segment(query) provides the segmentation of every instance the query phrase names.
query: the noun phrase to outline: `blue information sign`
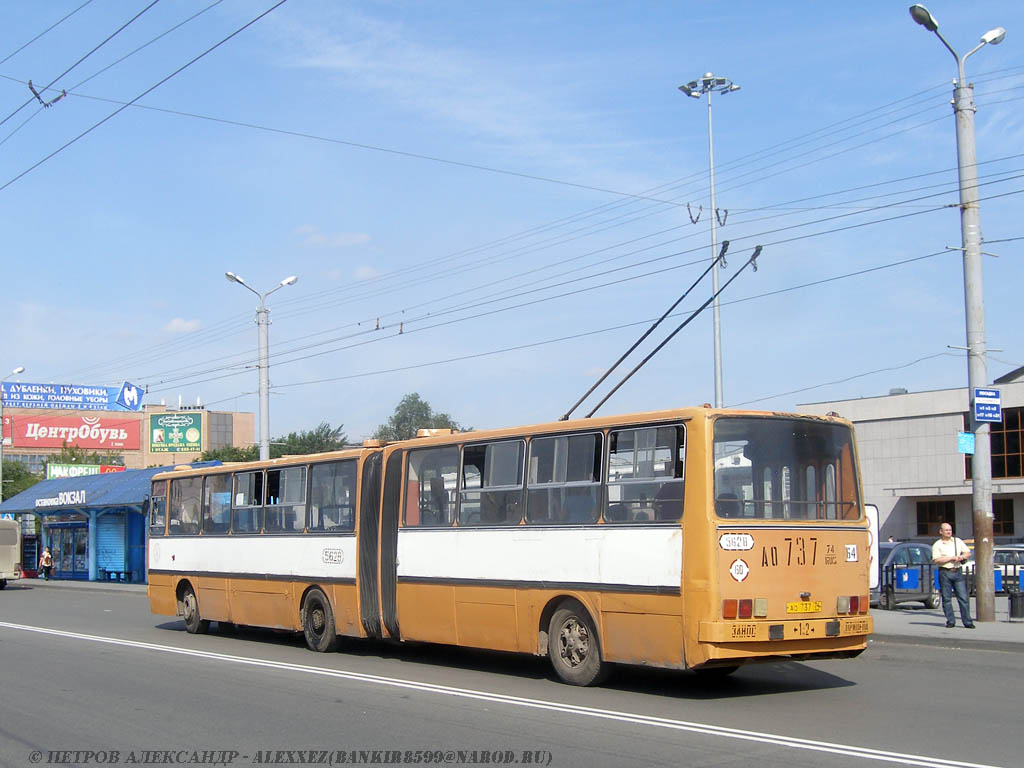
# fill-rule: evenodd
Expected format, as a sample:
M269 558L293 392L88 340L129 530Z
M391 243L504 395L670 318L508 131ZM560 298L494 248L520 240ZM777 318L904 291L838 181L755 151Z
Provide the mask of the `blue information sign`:
M992 389L974 388L974 417L976 421L998 423L1002 421L1000 391L996 389Z
M975 450L975 434L968 432L958 432L958 452L964 454L974 454Z

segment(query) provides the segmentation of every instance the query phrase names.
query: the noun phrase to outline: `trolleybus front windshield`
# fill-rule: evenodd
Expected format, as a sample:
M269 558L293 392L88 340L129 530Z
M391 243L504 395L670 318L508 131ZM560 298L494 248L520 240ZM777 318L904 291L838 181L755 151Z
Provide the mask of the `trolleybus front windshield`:
M715 423L714 450L715 511L719 517L746 519L858 520L860 513L852 430L846 425L811 420L749 417L720 417Z

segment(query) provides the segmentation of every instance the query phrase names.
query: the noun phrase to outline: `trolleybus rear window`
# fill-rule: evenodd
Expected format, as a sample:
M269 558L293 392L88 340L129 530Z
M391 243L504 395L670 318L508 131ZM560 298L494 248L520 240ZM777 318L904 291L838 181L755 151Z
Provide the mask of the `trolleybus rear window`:
M857 520L860 513L851 429L841 424L772 418L739 417L735 418L723 417L715 421L714 454L715 511L719 517L757 519Z

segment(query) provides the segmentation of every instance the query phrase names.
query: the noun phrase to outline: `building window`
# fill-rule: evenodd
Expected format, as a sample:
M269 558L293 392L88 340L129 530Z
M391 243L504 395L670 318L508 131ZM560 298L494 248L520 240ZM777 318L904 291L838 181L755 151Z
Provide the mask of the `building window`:
M949 522L956 530L955 519L955 503L953 499L947 500L933 500L917 502L917 536L939 536L939 527L944 522Z
M1024 478L1024 448L1022 442L1024 427L1024 408L1008 408L1002 410L1003 422L990 424L991 465L993 478ZM971 464L971 454L965 456L965 479L972 479ZM964 414L964 431L970 431L969 416Z
M993 535L1014 536L1014 521L1013 498L993 498L992 502L994 518L993 525Z

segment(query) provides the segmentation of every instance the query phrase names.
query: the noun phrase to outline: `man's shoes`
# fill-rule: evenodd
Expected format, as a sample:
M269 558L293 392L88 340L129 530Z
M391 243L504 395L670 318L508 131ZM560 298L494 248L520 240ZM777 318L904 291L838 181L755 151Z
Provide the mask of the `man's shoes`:
M975 628L975 624L973 623L969 623L971 624L965 624L964 627L969 629L973 629Z
M946 628L954 628L955 626L955 622L946 622Z

